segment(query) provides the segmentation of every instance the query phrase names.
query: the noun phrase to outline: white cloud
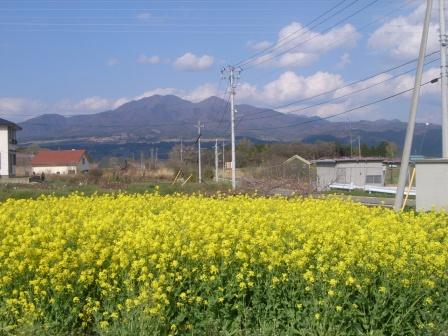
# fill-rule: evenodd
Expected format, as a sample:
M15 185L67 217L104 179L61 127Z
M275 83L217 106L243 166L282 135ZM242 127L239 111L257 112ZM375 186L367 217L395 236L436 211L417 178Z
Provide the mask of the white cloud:
M333 103L327 104L320 106L314 111L313 115L316 116L323 118L336 115L344 112L348 109L348 105L347 102L342 102L340 103Z
M350 53L344 53L340 58L340 59L336 66L337 66L338 69L344 69L347 65L351 63Z
M129 100L129 99L125 97L123 97L118 99L113 102L112 101L111 108L114 109L115 109L124 104L130 101Z
M194 102L198 102L203 100L212 96L218 96L222 94L218 90L216 86L217 85L209 84L205 84L196 88L189 92L181 94L182 98Z
M100 112L112 108L113 102L107 98L96 96L92 96L76 101L69 99L65 99L57 102L49 106L49 110L53 113L57 113L62 115L83 114L88 114Z
M395 78L390 74L382 74L380 75L360 83L336 91L332 96L335 98L347 95L356 92L356 99L359 101L374 97L392 95L413 88L415 79L414 75L408 74ZM437 68L431 68L424 71L422 83L424 83L439 77L440 70ZM430 84L423 86L421 92L426 95L431 94L439 94L440 90L440 86L436 84ZM408 97L412 94L410 93L403 95Z
M110 58L106 61L106 65L110 67L112 67L118 64L119 64L119 60L117 58L113 57L111 58Z
M92 97L86 98L76 103L73 107L74 110L78 110L81 111L85 110L89 111L102 110L107 108L111 105L108 99L96 96Z
M272 43L268 41L262 41L258 42L250 41L246 44L249 49L256 51L258 51L266 49L272 46Z
M44 103L36 100L18 97L0 97L0 117L6 119L11 118L13 119L26 117L32 115L38 111L44 111L46 107Z
M345 47L353 47L361 36L351 24L346 24L343 26L334 28L325 33L314 32L308 29L298 22L293 22L280 30L277 41L272 48L276 48L268 53L255 59L252 64L257 65L283 67L298 67L308 65L315 61L323 54L335 49ZM257 45L253 41L251 45Z
M176 95L180 92L178 89L172 88L157 88L149 91L147 91L140 95L135 97L133 100L137 100L155 95Z
M148 55L142 54L138 56L137 62L140 64L157 64L161 62L161 60L159 56L155 55Z
M259 98L263 98L273 104L279 104L291 100L305 98L339 87L343 84L343 79L338 75L320 71L310 76L306 77L297 75L295 72L287 71L281 75L278 79L271 82L264 86Z
M192 71L199 70L204 70L209 68L213 65L214 61L214 57L207 55L197 56L189 52L176 59L174 65L177 69L182 70Z
M201 101L211 96L222 96L222 90L218 91L217 85L207 83L188 90L171 87L152 89L134 97L121 97L112 99L96 96L85 98L77 101L65 100L54 103L45 103L23 98L6 97L0 98L0 114L4 117L10 116L25 119L21 114L30 114L39 115L45 113L58 113L63 115L84 114L95 113L116 108L132 100L137 100L155 95L176 95L184 99L195 102ZM236 99L237 104L247 103L263 107L275 107L323 93L345 85L345 81L339 74L320 71L305 77L293 71L286 71L276 79L260 87L246 82L238 83ZM349 87L338 90L321 98L290 106L280 111L287 113L294 113L324 117L342 112L348 109L412 88L415 78L411 73L393 79L391 74L383 74L376 77ZM394 105L393 111L389 103L373 106L350 112L350 116L355 119L359 118L370 119L406 117L411 92L389 101L398 104L398 108ZM439 104L440 98L440 83L427 85L422 88L423 103ZM436 66L424 72L423 82L439 77L439 70ZM342 98L312 108L299 111L304 107L338 97ZM421 110L418 118L424 117L431 121L431 112ZM362 90L352 96L341 97ZM432 106L431 111L437 110ZM375 84L375 87L367 88Z
M151 19L152 19L153 15L151 13L147 12L141 12L143 13L138 13L137 15L137 19L141 20L142 21L147 21Z
M289 52L282 55L281 55L279 59L275 62L277 66L281 67L298 66L306 66L312 63L316 60L316 55L311 53L297 52ZM275 61L271 61L272 64Z
M194 102L198 102L203 100L212 96L218 96L221 94L215 84L206 83L190 90L185 90L173 88L159 88L147 91L140 95L136 96L133 100L137 100L155 95L175 95L184 99ZM130 100L128 99L127 101L121 100L121 102L126 102Z
M373 32L368 41L368 45L372 50L383 53L391 57L398 59L409 59L417 56L419 51L423 24L424 14L426 5L423 3L407 16L399 16L387 22ZM433 51L438 49L438 25L436 21L437 17L433 15L433 19L430 26L427 49L429 51Z

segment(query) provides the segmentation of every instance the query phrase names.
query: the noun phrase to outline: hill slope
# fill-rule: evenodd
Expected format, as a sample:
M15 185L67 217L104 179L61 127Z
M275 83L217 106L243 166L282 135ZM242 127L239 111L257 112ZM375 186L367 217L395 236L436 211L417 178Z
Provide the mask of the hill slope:
M211 97L196 104L172 95L164 96L156 95L127 103L116 109L95 114L66 117L59 115L44 115L25 121L19 125L24 128L19 134L19 141L66 140L83 140L109 142L143 142L162 141L181 138L194 138L198 132L195 126L199 120L207 125L203 131L204 137L224 137L229 135L229 107L227 102L217 97ZM344 122L332 122L314 117L286 114L245 104L237 106L237 135L268 141L301 141L312 142L322 140L335 140L347 142L350 137L349 126ZM400 146L403 141L406 128L406 124L398 120L379 120L351 122L351 136L361 136L364 143L376 143L384 140L393 141ZM437 155L440 151L440 126L418 124L416 128L415 152Z

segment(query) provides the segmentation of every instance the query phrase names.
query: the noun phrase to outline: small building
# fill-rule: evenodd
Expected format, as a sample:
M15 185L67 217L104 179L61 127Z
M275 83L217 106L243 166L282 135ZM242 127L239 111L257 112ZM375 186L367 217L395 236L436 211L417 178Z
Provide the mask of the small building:
M318 190L324 190L328 189L330 185L334 183L348 185L353 185L354 188L362 188L367 185L374 186L384 186L385 167L383 163L384 158L341 158L339 159L327 159L317 160L313 162L316 166L317 180L317 186Z
M90 162L85 150L43 150L38 152L31 162L33 174L39 175L43 173L46 174L59 174L63 175L70 174L76 174L89 171L90 166Z
M16 131L22 129L17 125L9 121L0 118L0 177L12 177L16 175L16 152L17 144Z
M448 211L448 159L442 159L429 159L417 160L415 164L416 168L416 207L417 211L443 210Z

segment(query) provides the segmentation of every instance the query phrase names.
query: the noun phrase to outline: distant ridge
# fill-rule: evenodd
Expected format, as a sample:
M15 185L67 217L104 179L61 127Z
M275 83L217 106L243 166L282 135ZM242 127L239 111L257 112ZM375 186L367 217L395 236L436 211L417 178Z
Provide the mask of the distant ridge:
M39 141L88 139L92 141L115 142L147 142L194 137L197 131L193 126L200 120L207 125L203 131L204 137L227 137L229 132L229 117L228 102L218 97L210 97L202 101L194 103L173 95L155 95L126 103L113 110L94 114L66 117L56 114L46 114L28 120L19 124L23 129L18 135L21 142ZM246 104L237 105L237 116L238 136L270 141L301 141L312 142L331 139L347 143L349 137L348 125L343 122L333 122L312 117L281 113L270 109L256 107ZM351 123L351 132L353 136L361 135L363 142L372 144L385 140L395 142L400 146L404 138L406 124L398 120L382 120L373 121L359 121ZM416 128L415 151L423 147L428 155L438 155L441 146L440 142L441 130L439 125L426 126L419 123ZM297 126L277 129L267 129L292 124L298 124Z

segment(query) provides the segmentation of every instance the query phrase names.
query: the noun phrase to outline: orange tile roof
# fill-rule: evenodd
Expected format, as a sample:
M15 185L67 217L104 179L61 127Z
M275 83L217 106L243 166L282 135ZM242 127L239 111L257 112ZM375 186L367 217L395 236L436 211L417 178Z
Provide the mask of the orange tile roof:
M32 162L32 166L58 166L77 165L85 154L85 150L60 150L56 151L48 150L42 150L33 158Z

